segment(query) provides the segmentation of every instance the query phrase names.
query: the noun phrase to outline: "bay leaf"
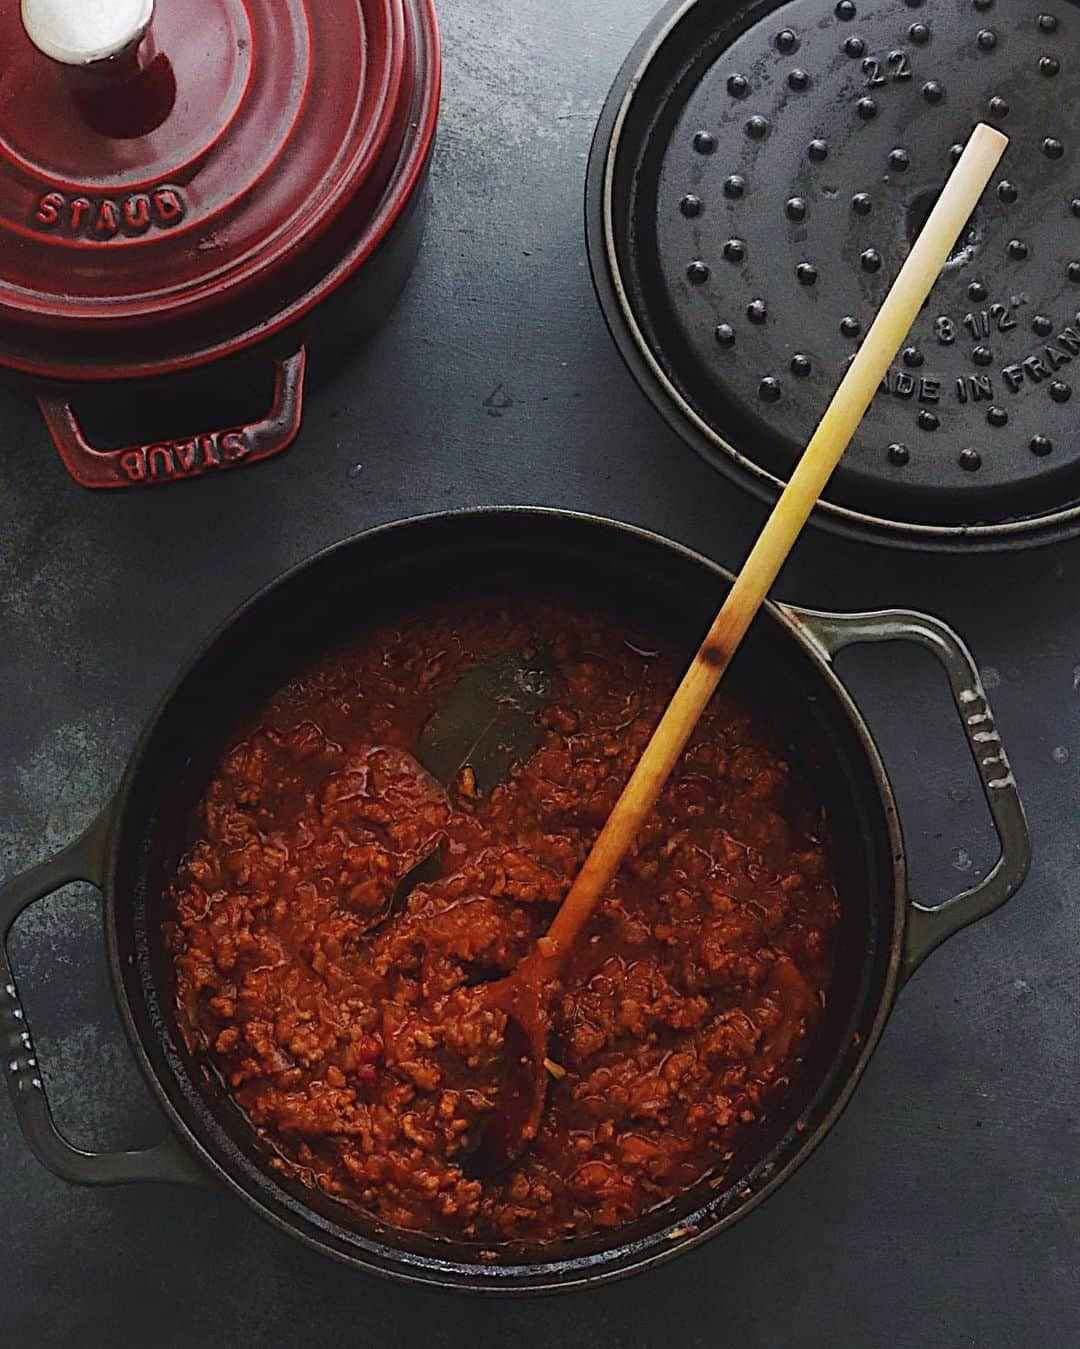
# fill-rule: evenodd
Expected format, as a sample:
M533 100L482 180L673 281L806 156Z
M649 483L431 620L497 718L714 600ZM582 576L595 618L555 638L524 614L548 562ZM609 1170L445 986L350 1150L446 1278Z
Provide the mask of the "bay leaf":
M399 878L385 912L379 916L373 927L381 926L386 922L404 911L408 898L417 886L437 880L441 874L445 850L444 845L439 845L423 857Z
M466 765L474 772L478 791L485 795L508 779L513 766L528 759L544 739L539 715L551 700L553 666L550 652L544 649L521 653L504 653L465 675L446 696L424 727L416 757L443 786L450 787Z
M524 653L504 653L462 677L441 702L424 727L416 757L425 769L448 790L466 765L474 771L477 789L485 795L507 779L514 764L525 761L542 742L543 730L538 716L550 702L553 668L549 651L541 649ZM398 880L385 910L367 929L370 935L403 911L414 888L440 877L446 849L440 845L405 872Z

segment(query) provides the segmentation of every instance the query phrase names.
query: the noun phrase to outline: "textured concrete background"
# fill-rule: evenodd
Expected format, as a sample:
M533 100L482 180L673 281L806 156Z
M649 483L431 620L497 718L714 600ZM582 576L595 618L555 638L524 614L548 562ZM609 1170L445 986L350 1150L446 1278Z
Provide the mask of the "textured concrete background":
M12 1345L342 1345L759 1346L1053 1346L1076 1343L1080 1314L1080 1083L1077 1076L1080 642L1080 545L991 560L910 558L814 537L803 541L780 586L783 597L823 607L923 606L954 622L977 651L1032 819L1038 861L1013 905L940 951L906 990L865 1082L831 1138L782 1192L732 1232L665 1270L605 1290L536 1304L482 1303L372 1281L320 1258L268 1228L226 1193L148 1187L96 1193L65 1187L30 1158L0 1098L0 1342ZM278 461L193 485L139 494L89 495L67 479L32 408L0 402L0 873L25 868L68 840L107 799L144 718L192 646L253 590L317 548L381 520L452 505L529 502L581 508L646 524L732 564L738 561L762 514L681 446L648 407L615 355L591 292L582 237L582 182L591 131L611 77L654 7L651 0L440 0L446 47L446 98L426 247L406 297L382 334L319 388L297 446ZM95 895L72 887L20 919L11 945L58 1117L79 1143L116 1147L154 1142L161 1124L132 1064L110 1003ZM992 859L985 816L936 672L916 654L898 650L853 653L842 666L879 736L899 791L920 894L945 895L969 883Z

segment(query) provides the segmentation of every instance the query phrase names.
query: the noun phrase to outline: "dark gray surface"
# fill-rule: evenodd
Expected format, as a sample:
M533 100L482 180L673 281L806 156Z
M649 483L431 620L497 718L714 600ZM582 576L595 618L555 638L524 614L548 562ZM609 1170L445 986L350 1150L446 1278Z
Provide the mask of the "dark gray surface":
M376 1282L320 1259L263 1224L225 1192L143 1188L97 1193L70 1189L45 1173L21 1144L6 1096L0 1099L0 1342L13 1345L462 1345L1027 1346L1076 1344L1080 1312L1080 1086L1077 1079L1080 641L1080 545L993 559L937 560L868 550L813 535L803 541L779 588L785 598L826 608L920 605L954 622L976 651L1031 815L1038 858L1029 881L1010 907L941 950L906 990L870 1072L832 1137L780 1194L729 1234L665 1270L601 1291L538 1303L483 1303ZM446 49L446 96L427 243L408 293L383 333L316 392L299 444L279 461L187 485L113 496L87 494L68 480L31 407L0 401L0 872L24 868L68 840L108 797L143 720L191 648L248 593L315 549L381 520L455 505L537 501L639 521L735 565L762 516L759 507L726 486L665 430L620 366L593 300L581 232L582 179L592 126L612 75L653 8L649 0L441 0ZM161 1132L111 1011L94 894L75 887L24 916L13 949L57 1115L80 1143L111 1146L149 1143ZM990 860L989 828L937 676L913 652L856 652L842 662L894 772L920 893L944 895L968 883Z

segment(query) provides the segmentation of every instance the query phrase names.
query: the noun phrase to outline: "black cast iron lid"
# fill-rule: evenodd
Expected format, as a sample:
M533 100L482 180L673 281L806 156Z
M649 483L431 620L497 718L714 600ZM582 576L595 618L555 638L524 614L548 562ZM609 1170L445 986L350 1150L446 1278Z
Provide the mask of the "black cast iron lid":
M756 464L785 479L977 120L997 125L1012 138L999 177L980 205L829 489L830 501L898 521L943 524L993 523L1054 509L1076 495L1080 482L1080 252L1080 14L1068 0L795 0L779 6L706 7L712 36L669 87L669 100L652 127L633 195L631 302L656 360L696 416Z

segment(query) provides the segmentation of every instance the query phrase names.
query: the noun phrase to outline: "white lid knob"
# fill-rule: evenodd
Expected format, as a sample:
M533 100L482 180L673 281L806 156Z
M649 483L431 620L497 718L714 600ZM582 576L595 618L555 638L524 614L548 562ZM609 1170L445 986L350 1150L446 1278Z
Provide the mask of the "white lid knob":
M113 58L134 46L146 32L153 15L154 0L22 0L21 9L24 27L32 42L48 57L68 65L83 66Z

